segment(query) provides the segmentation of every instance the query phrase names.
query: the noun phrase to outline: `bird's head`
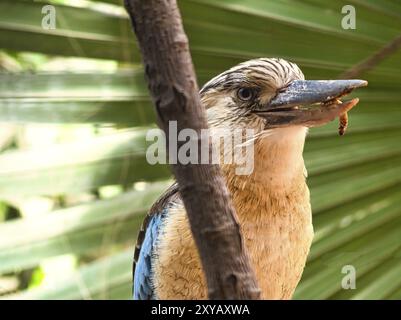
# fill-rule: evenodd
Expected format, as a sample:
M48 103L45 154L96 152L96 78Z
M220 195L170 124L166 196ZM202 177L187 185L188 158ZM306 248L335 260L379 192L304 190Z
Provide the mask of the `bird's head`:
M233 129L241 126L258 130L267 130L297 126L304 127L312 127L325 124L346 111L355 104L355 99L350 102L342 103L339 98L349 93L354 89L362 86L366 86L367 82L362 80L305 80L303 73L297 65L282 59L270 58L261 58L244 62L218 75L204 85L200 92L203 105L208 109L209 124L213 127L225 126Z
M281 163L274 163L274 168L278 170L280 164L288 167L289 163L284 160L293 161L293 153L300 154L301 158L305 136L308 128L325 124L352 108L359 101L355 99L342 103L339 98L349 93L354 89L366 85L367 81L359 80L331 80L319 81L305 80L303 73L297 65L282 59L260 58L244 62L218 75L204 85L200 92L202 104L207 108L209 127L213 128L244 129L251 129L255 131L256 152L268 159L263 162L267 166L274 156ZM255 162L259 162L255 157Z

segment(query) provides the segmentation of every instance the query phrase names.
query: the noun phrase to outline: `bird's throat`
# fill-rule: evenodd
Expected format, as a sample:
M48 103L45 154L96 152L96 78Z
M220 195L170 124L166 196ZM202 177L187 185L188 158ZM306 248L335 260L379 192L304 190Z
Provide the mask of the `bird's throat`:
M306 135L307 129L303 127L291 127L287 128L275 129L268 132L255 141L253 171L248 175L238 175L233 165L228 166L224 164L222 167L227 181L227 185L231 192L248 189L250 191L258 189L267 190L271 193L286 193L296 187L300 180L304 180L306 175L306 171L302 154Z

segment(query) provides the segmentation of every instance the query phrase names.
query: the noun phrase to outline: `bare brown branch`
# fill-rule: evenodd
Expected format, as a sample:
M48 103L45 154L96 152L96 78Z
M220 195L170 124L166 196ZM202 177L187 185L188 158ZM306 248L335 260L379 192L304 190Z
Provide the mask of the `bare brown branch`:
M215 165L187 165L175 164L173 169L188 216L192 232L199 251L208 286L210 299L256 299L260 297L260 292L245 249L235 211L219 167ZM208 128L204 109L201 105L187 38L184 32L180 14L175 0L125 0L126 8L131 18L141 51L147 79L158 117L159 124L168 137L168 121L177 120L178 129L191 128L199 133L202 128Z

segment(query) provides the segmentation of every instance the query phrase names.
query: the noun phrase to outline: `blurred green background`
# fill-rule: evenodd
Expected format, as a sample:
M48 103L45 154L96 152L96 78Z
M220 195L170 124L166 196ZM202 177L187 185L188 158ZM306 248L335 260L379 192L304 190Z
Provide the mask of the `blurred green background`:
M155 117L144 81L138 51L121 0L88 1L80 0L53 0L56 10L56 30L42 29L42 7L48 2L21 0L0 0L0 298L55 299L129 299L131 294L131 264L137 231L148 208L170 182L171 177L167 167L148 165L145 159L145 129L153 125ZM350 127L346 136L340 138L337 132L338 122L311 131L306 144L305 156L311 190L315 232L314 242L302 280L295 295L297 299L346 299L401 298L401 95L401 52L396 52L360 78L369 80L369 87L358 91L361 102L350 114ZM200 84L220 72L241 61L256 57L281 57L298 63L309 80L335 78L391 41L401 31L401 2L396 0L348 0L344 1L292 0L179 0ZM356 8L356 30L341 29L341 8L349 3ZM350 264L356 268L356 290L341 289L342 267Z

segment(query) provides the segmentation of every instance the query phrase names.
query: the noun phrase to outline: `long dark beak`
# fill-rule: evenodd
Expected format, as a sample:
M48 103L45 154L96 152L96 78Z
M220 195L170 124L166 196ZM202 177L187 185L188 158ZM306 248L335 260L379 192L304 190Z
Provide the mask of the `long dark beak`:
M333 120L338 116L348 111L360 101L356 98L346 102L342 102L338 99L348 94L357 88L367 86L367 81L361 80L295 80L286 87L280 90L276 96L266 105L261 105L253 111L260 116L265 117L269 128L280 127L294 125L301 125L309 127L322 125Z

